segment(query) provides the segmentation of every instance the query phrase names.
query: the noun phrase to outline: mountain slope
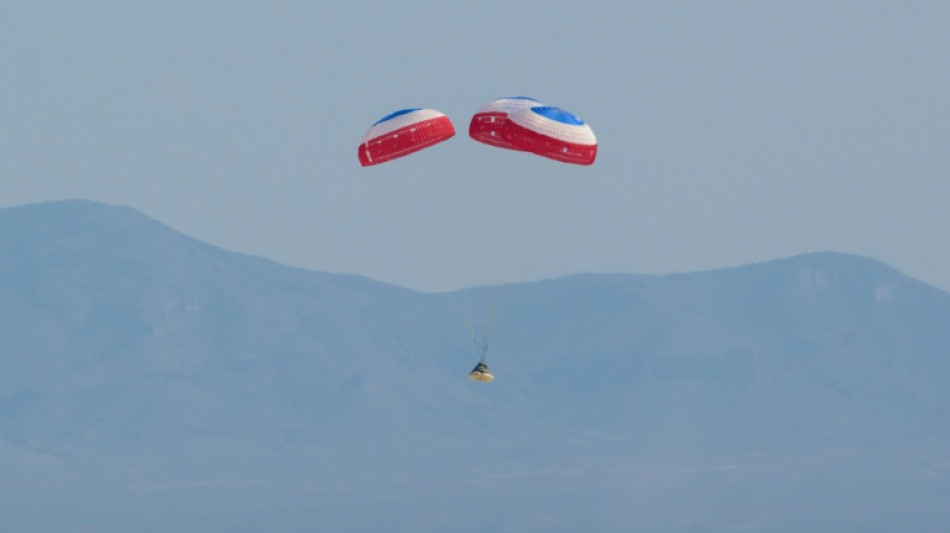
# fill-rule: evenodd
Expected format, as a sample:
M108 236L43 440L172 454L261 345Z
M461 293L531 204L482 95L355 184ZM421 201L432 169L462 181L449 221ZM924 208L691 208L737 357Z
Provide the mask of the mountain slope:
M412 529L426 531L728 530L796 531L805 526L861 531L913 522L919 530L939 530L950 518L941 503L950 492L950 392L950 296L866 257L820 253L729 269L674 276L591 275L438 294L423 294L353 276L312 272L226 251L189 238L133 210L79 200L0 209L0 468L0 504L16 512L0 513L0 528L14 530L271 531ZM487 387L464 378L476 358L457 313L478 331L498 320L488 359L498 379ZM115 513L98 512L94 501L118 501ZM61 513L42 513L40 501L58 500ZM475 519L467 506L477 501L482 509Z

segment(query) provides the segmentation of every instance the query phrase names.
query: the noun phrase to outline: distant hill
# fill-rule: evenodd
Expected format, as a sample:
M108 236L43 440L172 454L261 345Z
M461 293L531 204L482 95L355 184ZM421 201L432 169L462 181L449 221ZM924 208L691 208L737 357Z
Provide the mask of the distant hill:
M355 276L313 272L227 251L199 242L131 209L84 201L62 201L0 210L0 530L9 531L725 531L739 530L942 531L950 524L950 314L950 295L871 259L834 253L817 253L730 269L671 276L590 275L437 294L420 293ZM465 375L477 360L464 320L478 330L495 325L489 357L497 381L488 385L471 383Z

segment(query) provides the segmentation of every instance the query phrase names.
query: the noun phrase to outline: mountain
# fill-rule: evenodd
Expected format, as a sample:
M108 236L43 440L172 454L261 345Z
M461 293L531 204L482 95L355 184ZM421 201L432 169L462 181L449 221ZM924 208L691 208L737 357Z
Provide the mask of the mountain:
M64 201L0 209L0 530L9 531L731 531L735 530L944 531L950 520L950 296L872 259L833 253L817 253L730 269L669 276L588 275L435 294L420 293L355 276L314 272L226 251L192 239L134 210L84 201ZM478 358L463 321L477 333L494 326L489 359L497 380L485 386L465 377Z

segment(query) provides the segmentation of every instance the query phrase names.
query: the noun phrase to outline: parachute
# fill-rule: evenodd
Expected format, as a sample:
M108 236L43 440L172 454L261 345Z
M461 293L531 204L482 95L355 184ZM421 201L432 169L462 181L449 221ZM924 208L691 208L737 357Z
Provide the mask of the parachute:
M522 95L494 100L480 107L472 117L469 126L469 135L473 140L497 148L527 152L561 162L580 165L592 165L597 156L597 141L592 129L577 116L560 108L543 104L537 100ZM362 166L373 166L417 152L449 139L455 135L454 126L446 115L433 109L411 108L394 112L377 121L365 134L358 148L358 158ZM471 335L480 362L467 374L473 381L492 382L494 378L485 360L494 327L494 316L486 322L485 331L480 343L474 327L456 308L456 313Z
M473 115L469 125L469 136L474 140L493 147L529 152L561 162L583 165L592 165L597 155L597 141L592 129L576 115L557 107L545 105L530 97L516 96L494 100L484 105ZM362 166L372 166L405 156L447 140L455 135L454 126L446 115L434 109L412 108L394 112L377 121L365 134L358 149L358 157Z
M495 147L516 150L524 150L524 148L517 147L503 136L504 128L511 114L536 106L542 105L538 100L524 96L518 96L494 100L482 106L472 117L469 128L469 136L476 141Z
M365 134L358 149L358 157L362 166L372 166L393 160L432 146L448 139L455 135L455 129L448 117L440 112L432 109L412 108L394 112L377 121Z
M503 127L502 134L503 138L517 149L531 152L538 155L562 162L583 165L589 165L594 162L597 152L596 138L591 128L582 120L569 112L553 106L535 106L511 114Z

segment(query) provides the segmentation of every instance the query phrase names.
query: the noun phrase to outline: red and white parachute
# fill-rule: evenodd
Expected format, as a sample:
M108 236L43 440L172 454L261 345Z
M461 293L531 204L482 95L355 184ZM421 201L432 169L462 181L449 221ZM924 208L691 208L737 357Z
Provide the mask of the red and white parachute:
M495 147L528 152L562 162L590 166L597 156L597 141L592 129L580 118L565 110L543 104L532 98L520 96L498 99L482 106L472 117L469 127L469 136L476 141ZM358 157L362 166L372 166L405 156L449 139L455 135L455 129L448 117L437 110L414 108L394 112L377 121L365 134L358 149Z
M560 108L549 106L534 106L509 115L502 132L504 139L517 149L531 152L535 154L562 162L583 165L589 165L594 162L597 152L596 138L590 126L576 116Z
M405 156L444 141L455 135L454 127L448 117L437 110L414 108L394 112L377 121L365 134L358 149L358 157L362 166L372 166Z
M529 108L543 104L532 98L519 96L498 99L483 105L472 117L469 128L469 136L475 140L491 146L515 150L524 150L515 146L503 136L503 131L510 115Z
M597 155L597 143L592 129L580 118L557 107L542 105L539 101L526 97L510 97L496 100L482 106L472 117L469 127L469 136L474 140L494 147L527 152L562 162L583 165L592 165ZM394 112L377 121L365 134L358 149L358 158L363 167L387 162L435 145L454 136L456 131L449 118L437 110L414 108ZM491 382L494 378L485 361L493 327L487 327L480 346L474 329L459 315L472 335L472 340L480 359L478 364L468 375L474 381Z

